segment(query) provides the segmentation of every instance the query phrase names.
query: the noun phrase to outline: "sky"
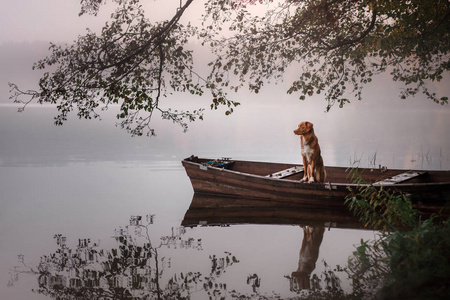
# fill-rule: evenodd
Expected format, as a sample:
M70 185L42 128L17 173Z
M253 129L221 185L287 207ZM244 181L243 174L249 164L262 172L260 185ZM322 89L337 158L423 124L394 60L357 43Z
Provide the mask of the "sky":
M100 20L95 20L95 18L80 18L77 16L79 8L79 1L67 0L42 0L38 1L28 0L4 0L2 3L3 8L0 13L0 17L2 21L2 32L0 36L0 43L10 42L19 43L24 42L47 41L51 40L56 42L61 41L68 42L72 40L88 26L95 24L100 25Z
M2 27L0 37L0 44L12 42L16 43L41 41L64 42L69 42L75 39L78 35L83 33L88 27L94 30L101 28L111 12L112 4L102 8L98 16L85 15L80 17L78 15L80 8L80 0L3 0L0 14L0 18ZM156 5L158 8L158 17L170 16L176 9L179 4L179 0L147 0L147 5L152 6Z

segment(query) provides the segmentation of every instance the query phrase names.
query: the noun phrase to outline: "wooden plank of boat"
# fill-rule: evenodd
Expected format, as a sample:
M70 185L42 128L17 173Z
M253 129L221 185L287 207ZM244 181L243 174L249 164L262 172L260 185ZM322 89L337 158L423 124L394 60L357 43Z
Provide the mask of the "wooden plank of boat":
M427 173L426 171L408 171L403 173L378 181L373 184L374 186L387 185L397 184L418 177Z
M301 166L295 166L267 175L266 176L266 177L282 179L290 176L295 175L304 171L304 168Z

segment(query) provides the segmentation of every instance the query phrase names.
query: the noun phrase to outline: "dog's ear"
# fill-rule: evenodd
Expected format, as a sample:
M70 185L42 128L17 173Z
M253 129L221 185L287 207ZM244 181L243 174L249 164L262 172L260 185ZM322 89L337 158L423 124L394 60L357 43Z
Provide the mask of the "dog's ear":
M312 123L307 121L306 123L305 121L306 131L308 132L312 130L313 130L313 125Z

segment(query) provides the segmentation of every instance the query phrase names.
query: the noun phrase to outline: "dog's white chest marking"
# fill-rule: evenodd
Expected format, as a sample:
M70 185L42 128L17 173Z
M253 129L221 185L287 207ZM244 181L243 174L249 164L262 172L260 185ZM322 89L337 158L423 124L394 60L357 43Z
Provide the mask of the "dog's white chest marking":
M310 162L313 154L314 153L314 149L311 148L308 144L304 143L303 142L303 147L301 151L302 153L306 158L308 162Z

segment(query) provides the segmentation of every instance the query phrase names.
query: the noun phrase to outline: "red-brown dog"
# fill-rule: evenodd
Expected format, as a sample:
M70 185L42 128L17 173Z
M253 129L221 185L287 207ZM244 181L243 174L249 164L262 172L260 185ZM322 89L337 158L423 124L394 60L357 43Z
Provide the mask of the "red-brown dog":
M318 143L318 139L314 133L313 124L309 122L302 122L294 132L296 135L300 135L301 147L301 152L303 160L304 176L301 180L301 182L307 181L308 183L317 182L325 182L326 178L326 173L325 169L321 155L321 151Z

